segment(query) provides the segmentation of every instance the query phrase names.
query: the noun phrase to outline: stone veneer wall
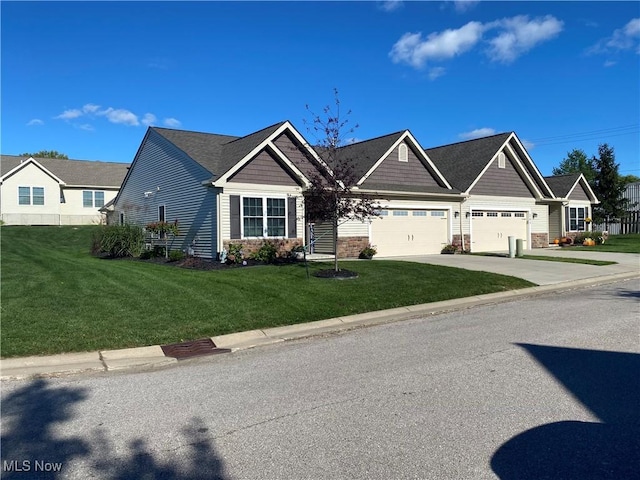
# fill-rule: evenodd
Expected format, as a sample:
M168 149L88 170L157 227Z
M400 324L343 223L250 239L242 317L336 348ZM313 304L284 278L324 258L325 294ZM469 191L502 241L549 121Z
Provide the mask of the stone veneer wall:
M452 240L452 244L457 247L457 251L460 251L460 234L454 234ZM465 233L464 238L464 247L465 251L469 251L470 249L470 235Z
M223 242L223 246L228 252L229 248L229 244L242 244L243 257L247 257L259 250L263 244L267 241L276 243L278 247L278 255L282 255L290 251L295 246L304 244L302 238L288 238L286 239L247 239L225 240Z
M531 248L543 248L549 246L549 237L548 233L531 233Z
M360 236L356 237L338 237L338 258L357 258L362 250L369 245L369 238L365 236Z

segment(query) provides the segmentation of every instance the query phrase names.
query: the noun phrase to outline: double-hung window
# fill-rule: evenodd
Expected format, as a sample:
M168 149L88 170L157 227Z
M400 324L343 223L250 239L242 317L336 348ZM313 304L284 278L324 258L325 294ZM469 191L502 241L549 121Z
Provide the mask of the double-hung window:
M286 237L286 202L284 198L252 197L243 197L242 212L244 237Z
M569 207L569 231L585 231L585 220L588 216L588 207Z
M94 191L84 190L83 193L83 207L88 208L98 208L104 206L104 191Z
M44 205L44 187L18 186L18 201L19 205L35 205L40 206Z

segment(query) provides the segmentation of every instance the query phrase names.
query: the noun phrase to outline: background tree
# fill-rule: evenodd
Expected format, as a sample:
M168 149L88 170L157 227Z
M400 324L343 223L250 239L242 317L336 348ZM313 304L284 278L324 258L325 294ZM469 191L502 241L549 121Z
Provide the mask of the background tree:
M625 185L632 183L640 182L640 177L637 176L632 174L627 174L629 175L624 175L620 177L620 181Z
M365 221L377 215L378 206L370 196L351 191L358 181L354 170L353 159L348 157L343 148L358 126L348 127L351 110L341 117L340 103L337 89L334 89L334 105L324 107L322 116L311 111L308 105L306 107L311 116L311 122L304 120L308 131L316 140L315 148L326 165L320 166L320 173L310 176L310 186L305 193L307 216L312 221L324 221L331 222L333 233L334 271L338 273L338 226L348 220L356 220Z
M48 158L69 159L67 155L54 150L42 150L35 153L22 153L21 156L37 158Z
M552 170L553 175L560 175L582 173L589 184L592 185L596 174L594 167L593 159L589 159L584 151L580 149L575 149L567 153L567 157L562 160L559 166Z
M625 186L618 172L619 166L615 161L614 149L605 143L598 146L598 157L593 157L591 161L595 169L595 175L593 185L594 192L601 203L594 208L594 221L597 223L605 223L608 230L609 224L617 222L624 214L628 206L629 200L623 197Z

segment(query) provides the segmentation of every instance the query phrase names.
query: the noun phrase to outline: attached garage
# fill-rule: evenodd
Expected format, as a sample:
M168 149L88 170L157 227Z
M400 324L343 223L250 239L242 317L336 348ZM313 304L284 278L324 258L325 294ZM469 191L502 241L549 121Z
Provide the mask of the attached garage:
M528 248L527 212L521 211L499 210L473 210L471 213L471 251L475 252L508 250L508 237L512 236L518 239L523 239L523 248Z
M431 254L440 253L443 246L449 242L449 211L442 209L385 209L380 212L380 217L373 220L371 226L371 243L376 246L379 257L408 255Z

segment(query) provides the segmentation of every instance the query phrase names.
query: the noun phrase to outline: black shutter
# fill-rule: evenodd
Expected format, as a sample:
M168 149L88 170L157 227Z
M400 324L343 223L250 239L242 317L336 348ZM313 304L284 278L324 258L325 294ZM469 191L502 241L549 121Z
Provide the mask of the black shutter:
M240 204L240 195L230 195L230 235L231 239L241 239L241 231Z
M296 197L288 197L288 238L297 238L297 223L296 218L297 220L296 209Z
M565 234L570 231L570 212L569 207L565 207Z

